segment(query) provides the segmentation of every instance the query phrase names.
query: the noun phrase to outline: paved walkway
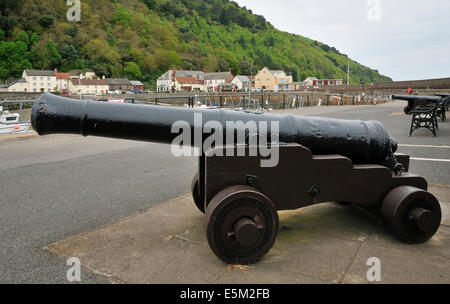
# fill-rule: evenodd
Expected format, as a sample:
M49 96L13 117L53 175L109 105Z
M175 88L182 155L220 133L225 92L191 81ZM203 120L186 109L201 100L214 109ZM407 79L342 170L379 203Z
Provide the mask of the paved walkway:
M67 257L78 257L86 270L102 276L110 282L129 283L322 283L367 283L368 259L375 256L381 260L381 283L450 283L450 204L446 201L450 196L450 187L432 186L431 191L441 200L444 213L443 224L435 237L429 243L414 246L402 244L391 236L376 219L355 207L345 207L332 202L295 211L280 213L280 234L274 247L262 261L249 267L225 265L209 249L204 232L204 217L196 208L190 196L184 196L96 230L78 235L46 247L50 252Z

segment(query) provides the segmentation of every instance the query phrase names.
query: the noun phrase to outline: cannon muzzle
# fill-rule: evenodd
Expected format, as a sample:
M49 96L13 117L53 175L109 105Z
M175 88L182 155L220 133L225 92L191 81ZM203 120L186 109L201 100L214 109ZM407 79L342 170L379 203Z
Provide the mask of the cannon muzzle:
M338 154L348 157L355 163L378 163L387 159L396 149L396 142L391 139L382 124L376 121L353 121L314 117L306 117L288 114L282 115L263 114L219 109L191 109L183 108L133 104L118 104L99 102L88 100L82 101L65 98L46 93L39 97L35 102L32 112L32 125L38 134L42 135L59 133L88 135L114 138L171 144L179 134L171 132L174 123L182 121L188 124L194 132L199 127L205 136L204 126L211 122L217 122L222 126L223 134L227 134L227 122L243 122L244 124L235 124L237 132L246 130L238 130L246 123L255 122L259 132L261 123L267 123L268 137L272 135L272 122L279 122L278 140L282 143L297 143L306 147L311 150L313 154L325 155ZM196 120L197 114L202 114L201 126ZM192 139L191 146L196 145Z

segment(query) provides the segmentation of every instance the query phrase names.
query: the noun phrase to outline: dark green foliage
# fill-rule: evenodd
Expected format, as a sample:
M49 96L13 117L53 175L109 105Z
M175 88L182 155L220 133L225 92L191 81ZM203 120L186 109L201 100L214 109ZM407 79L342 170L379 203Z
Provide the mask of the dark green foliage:
M44 16L39 19L39 23L42 27L47 28L48 28L52 25L55 20L55 18L51 15L47 15L45 16Z
M48 55L50 59L50 67L53 69L58 68L61 66L62 62L62 58L58 51L57 50L53 42L51 41L50 41L46 44L47 52L48 50Z
M175 0L170 0L163 2L159 7L159 9L163 15L168 16L172 16L176 18L180 18L184 16L185 14L184 9L183 11L183 6L179 4L179 1Z
M66 60L70 62L75 62L80 59L79 58L78 52L76 48L71 44L66 44L62 46L59 52L62 58L62 59Z
M0 75L1 79L16 78L20 78L24 69L32 68L32 66L29 60L29 54L27 45L21 41L11 42L4 42L0 42Z
M157 9L158 5L158 4L157 0L143 0L143 1L149 9Z
M73 38L75 38L78 32L78 28L76 26L72 26L70 27L66 30L66 33Z
M13 28L17 25L17 21L14 17L4 16L0 16L0 28L7 36Z
M95 71L96 75L102 78L103 76L105 77L109 77L111 74L109 70L105 67L99 64L97 64L94 68L94 73Z

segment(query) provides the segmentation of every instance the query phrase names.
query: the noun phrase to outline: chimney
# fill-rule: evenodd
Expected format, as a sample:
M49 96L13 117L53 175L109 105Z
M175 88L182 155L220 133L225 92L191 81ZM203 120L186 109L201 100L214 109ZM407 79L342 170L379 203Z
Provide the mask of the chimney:
M55 75L57 72L58 74L58 69L56 67L54 70Z
M102 78L103 80L106 79L105 75L103 75Z

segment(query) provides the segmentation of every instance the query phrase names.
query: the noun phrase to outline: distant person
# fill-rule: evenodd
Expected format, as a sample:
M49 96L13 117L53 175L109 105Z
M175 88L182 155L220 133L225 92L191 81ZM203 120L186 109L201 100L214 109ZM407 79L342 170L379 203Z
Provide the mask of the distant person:
M408 91L408 95L412 95L413 93L413 92L412 88L409 88Z

